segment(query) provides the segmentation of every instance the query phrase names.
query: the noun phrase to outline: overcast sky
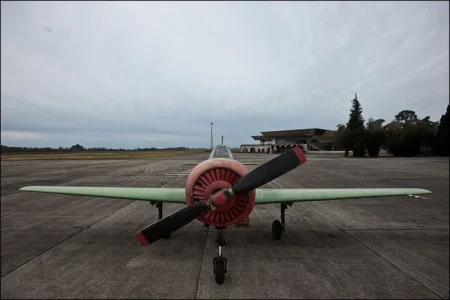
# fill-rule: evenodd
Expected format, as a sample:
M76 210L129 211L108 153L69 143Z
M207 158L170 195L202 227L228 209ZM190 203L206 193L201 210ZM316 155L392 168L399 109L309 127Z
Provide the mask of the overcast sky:
M230 146L256 142L250 137L262 131L316 127L335 130L337 124L347 122L352 99L356 91L363 108L364 117L382 118L389 122L402 109L412 109L421 117L429 116L437 121L444 112L449 101L449 2L439 2L161 2L87 2L1 2L1 141L2 145L64 147L79 143L86 147L102 146L123 148L180 146L208 147L210 143L210 122L214 122L214 143L219 142L222 133Z

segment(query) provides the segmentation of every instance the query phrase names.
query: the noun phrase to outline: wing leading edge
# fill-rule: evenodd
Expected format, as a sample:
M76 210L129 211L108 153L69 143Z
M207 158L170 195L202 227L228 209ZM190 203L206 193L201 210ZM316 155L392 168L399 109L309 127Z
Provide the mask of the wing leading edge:
M255 204L262 204L285 203L311 201L338 200L357 198L387 197L392 196L405 196L414 195L429 194L432 192L424 189L408 188L344 188L340 189L256 189L256 199Z
M72 195L77 195L97 197L113 198L146 201L151 201L173 203L186 203L185 188L147 188L125 187L89 187L67 186L28 186L18 189L21 191L48 193Z

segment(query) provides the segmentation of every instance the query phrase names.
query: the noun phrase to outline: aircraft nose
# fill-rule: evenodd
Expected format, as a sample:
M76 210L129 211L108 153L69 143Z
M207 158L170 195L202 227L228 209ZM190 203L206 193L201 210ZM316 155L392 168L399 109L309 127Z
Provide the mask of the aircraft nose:
M222 206L226 204L227 200L226 196L222 193L218 193L214 195L213 199L213 203L215 207L217 207Z

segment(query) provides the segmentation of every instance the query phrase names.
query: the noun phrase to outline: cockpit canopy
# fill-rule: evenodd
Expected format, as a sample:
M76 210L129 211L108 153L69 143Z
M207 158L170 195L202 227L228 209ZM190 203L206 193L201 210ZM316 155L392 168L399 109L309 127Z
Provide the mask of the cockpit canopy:
M211 154L211 157L209 158L226 158L233 159L231 152L227 146L222 144L220 144L216 146Z

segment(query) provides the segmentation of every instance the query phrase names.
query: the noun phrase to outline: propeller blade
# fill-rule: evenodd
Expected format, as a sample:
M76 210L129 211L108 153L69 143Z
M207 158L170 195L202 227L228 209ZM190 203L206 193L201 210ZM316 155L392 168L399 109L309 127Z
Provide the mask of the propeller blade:
M273 180L306 162L306 157L300 147L296 147L259 166L237 181L235 185L232 187L232 191L236 194L245 194Z
M197 202L192 205L184 208L183 209L156 222L146 227L139 231L136 235L142 245L146 246L157 241L163 237L168 235L173 232L186 225L202 214L202 213L208 209L209 205L207 202Z

